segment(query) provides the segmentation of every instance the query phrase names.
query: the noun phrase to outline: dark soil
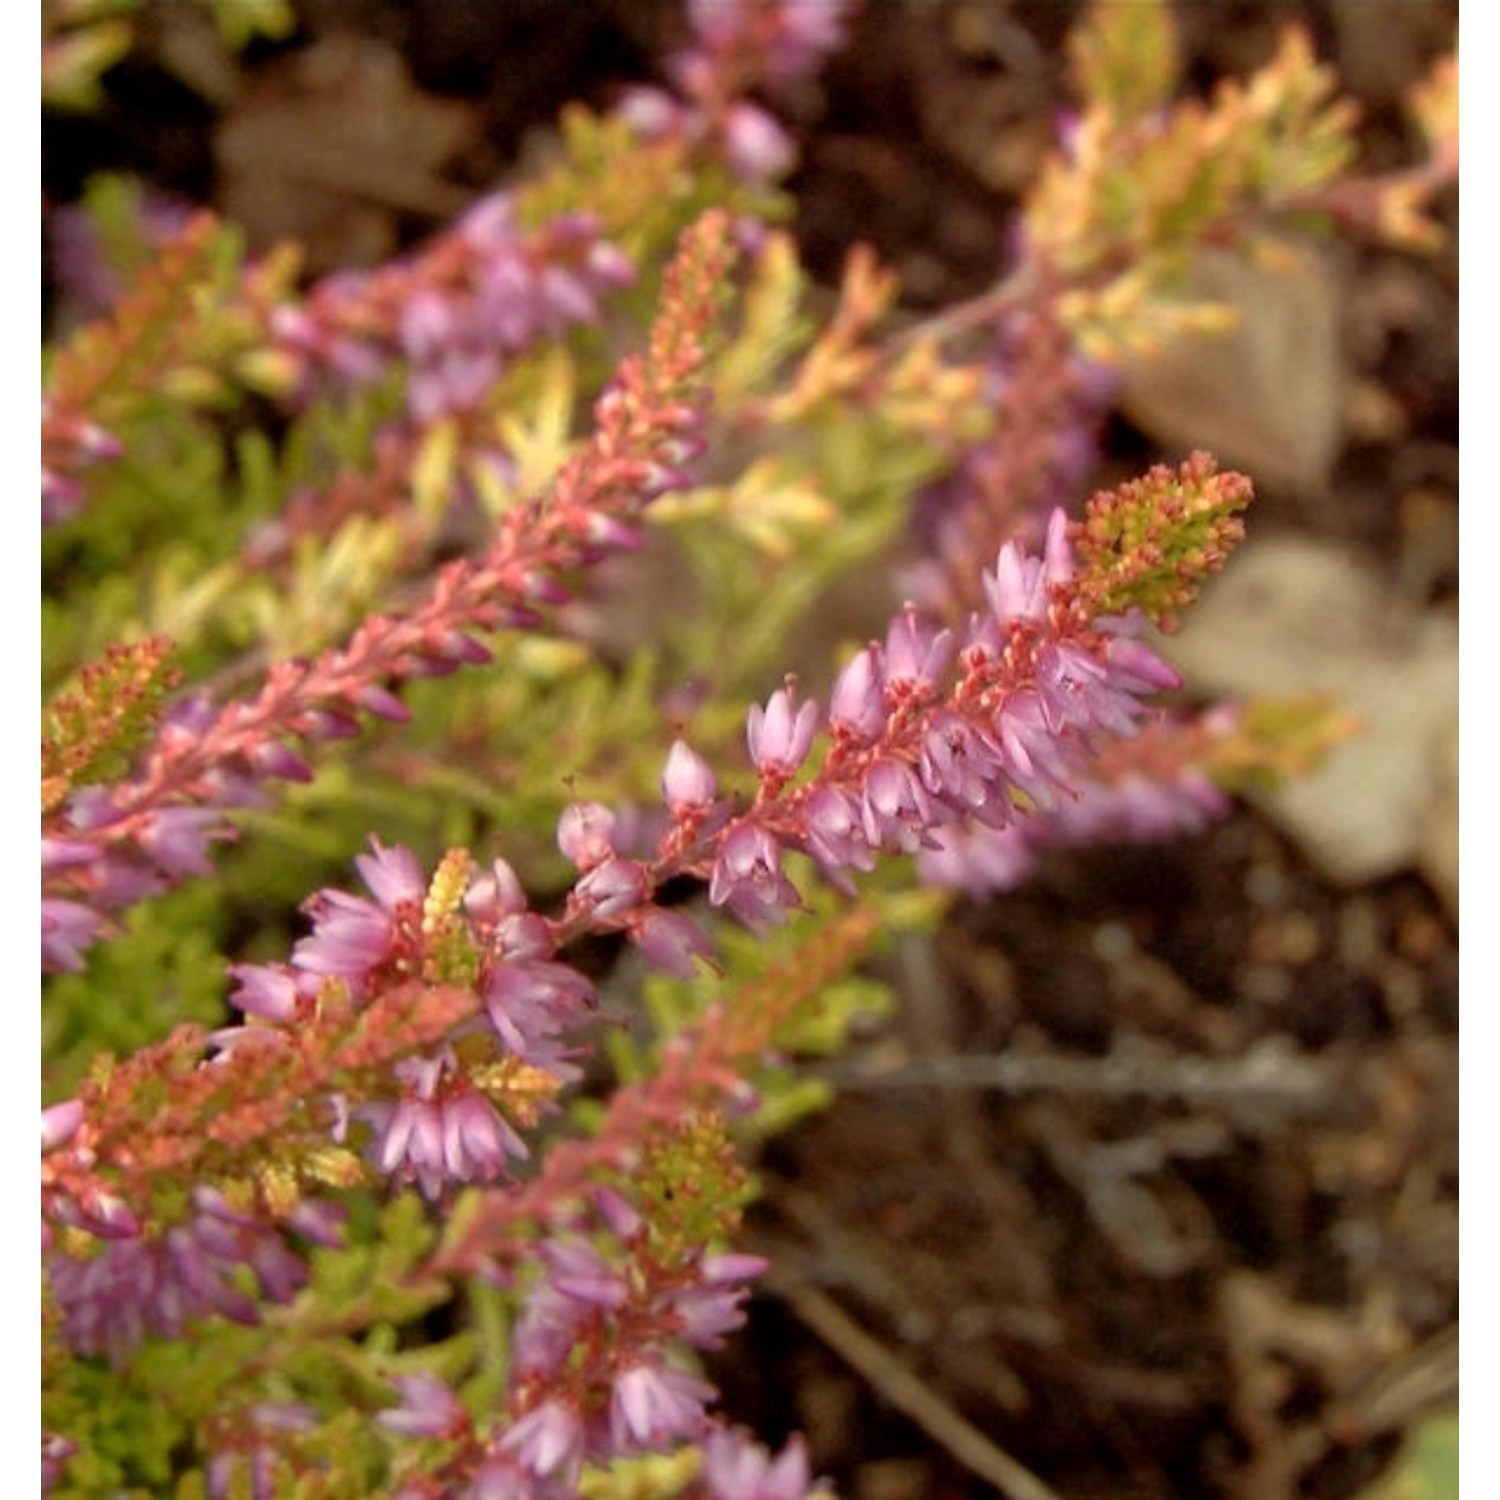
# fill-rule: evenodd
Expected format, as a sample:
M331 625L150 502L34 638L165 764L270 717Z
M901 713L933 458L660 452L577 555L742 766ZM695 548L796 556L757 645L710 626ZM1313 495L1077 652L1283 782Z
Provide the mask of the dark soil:
M1164 847L1055 856L1026 891L956 912L936 943L898 952L890 972L906 998L897 1019L838 1063L839 1103L770 1149L753 1236L778 1269L744 1336L717 1371L729 1410L770 1437L805 1430L819 1470L859 1500L988 1495L1006 1458L1030 1471L1008 1482L1013 1496L1338 1498L1367 1486L1419 1417L1457 1401L1457 921L1416 874L1353 890L1332 887L1258 814L1246 807L1208 833ZM873 2L848 50L794 111L806 154L795 184L805 254L830 277L856 234L901 271L912 308L934 307L981 290L997 272L1007 217L1035 171L1063 98L1062 48L1072 3ZM300 35L245 59L236 97L268 87L299 49L344 29L388 44L407 64L414 100L461 102L471 114L444 180L468 190L493 183L570 98L605 102L620 83L651 77L680 20L667 5L305 1ZM1418 300L1402 332L1362 349L1363 375L1401 419L1346 446L1325 499L1265 495L1263 514L1399 562L1411 538L1404 492L1457 455L1456 253L1404 269ZM1399 92L1455 34L1457 4L1386 4L1200 4L1181 7L1191 75L1203 82L1262 60L1277 26L1300 17L1366 106L1366 159L1377 167L1402 159ZM49 119L44 173L56 198L67 199L90 167L124 164L196 199L225 201L211 133L228 109L175 79L148 53L112 80L110 108L86 124ZM437 216L403 201L381 205L387 248L435 226ZM1105 436L1109 457L1133 466L1154 457L1149 439L1120 419ZM1426 573L1427 602L1456 608L1456 548ZM1370 252L1357 261L1355 298L1380 296L1390 259ZM1456 515L1456 479L1437 500Z

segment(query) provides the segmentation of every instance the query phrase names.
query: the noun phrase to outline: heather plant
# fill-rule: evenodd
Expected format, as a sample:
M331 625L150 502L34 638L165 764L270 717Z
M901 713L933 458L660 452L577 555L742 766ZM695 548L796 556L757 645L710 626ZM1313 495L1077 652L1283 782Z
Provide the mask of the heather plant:
M901 318L896 279L861 249L825 305L800 264L782 183L796 156L775 104L844 42L850 9L838 0L702 0L660 86L634 90L610 113L566 112L556 159L393 263L307 281L293 247L248 260L233 226L101 178L68 230L72 275L89 268L98 316L46 350L43 416L43 1489L56 1494L789 1497L823 1492L800 1440L770 1453L723 1410L697 1356L731 1339L764 1263L736 1248L758 1140L826 1100L795 1068L894 1000L860 965L896 932L932 925L950 901L1015 885L1045 843L1164 837L1218 815L1245 778L1294 771L1340 730L1321 706L1212 704L1190 712L1162 639L1240 539L1252 484L1199 453L1089 496L1095 436L1121 352L1221 328L1227 310L1187 301L1185 270L1203 245L1285 256L1296 235L1368 233L1421 250L1434 236L1423 203L1457 169L1452 69L1414 100L1430 156L1394 177L1358 175L1349 108L1299 32L1254 77L1184 97L1165 5L1095 6L1073 39L1078 108L1021 214L991 293L919 321ZM52 93L86 108L128 11L54 7ZM806 627L821 599L853 578L887 618L822 650Z

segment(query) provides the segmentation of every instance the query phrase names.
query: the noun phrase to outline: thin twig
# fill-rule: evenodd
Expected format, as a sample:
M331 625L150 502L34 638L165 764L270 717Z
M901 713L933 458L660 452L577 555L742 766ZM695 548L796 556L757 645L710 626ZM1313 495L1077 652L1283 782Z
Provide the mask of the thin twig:
M989 1483L1010 1500L1060 1500L1058 1494L964 1418L888 1348L855 1324L832 1299L785 1270L772 1270L761 1284L790 1304L799 1317L822 1340L861 1375L885 1402L904 1413L967 1469Z
M1317 1106L1329 1097L1331 1079L1327 1067L1276 1042L1264 1042L1236 1057L1220 1058L1195 1054L1169 1058L1113 1054L1101 1058L1017 1053L915 1057L889 1068L864 1064L835 1065L824 1070L822 1075L839 1090L854 1092L942 1088L991 1090L1016 1094L1053 1093L1118 1098L1143 1098L1207 1102L1248 1098L1286 1108Z

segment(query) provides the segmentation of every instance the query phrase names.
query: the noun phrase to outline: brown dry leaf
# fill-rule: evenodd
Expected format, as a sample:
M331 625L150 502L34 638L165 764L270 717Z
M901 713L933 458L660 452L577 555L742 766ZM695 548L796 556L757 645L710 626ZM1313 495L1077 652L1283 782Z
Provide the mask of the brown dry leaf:
M1127 360L1121 407L1132 420L1167 450L1205 448L1227 466L1245 471L1256 483L1307 497L1322 495L1341 444L1344 376L1339 337L1340 280L1326 260L1309 249L1285 247L1270 266L1224 250L1200 252L1180 293L1186 300L1229 305L1239 311L1238 325L1225 334L1176 340L1156 354Z
M286 239L303 244L311 270L371 264L396 251L396 216L405 212L444 221L464 209L472 194L437 175L474 137L478 120L471 106L430 96L412 86L400 55L379 40L350 34L328 37L266 70L217 126L214 145L221 175L220 207L245 229L252 250L260 251Z

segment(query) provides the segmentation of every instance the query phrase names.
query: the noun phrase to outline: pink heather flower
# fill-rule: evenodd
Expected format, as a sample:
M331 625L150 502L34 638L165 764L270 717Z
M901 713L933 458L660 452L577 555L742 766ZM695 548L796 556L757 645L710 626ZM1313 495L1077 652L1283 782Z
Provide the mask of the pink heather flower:
M372 683L361 686L353 696L358 705L377 717L396 723L409 722L411 712L402 701L388 689L377 684Z
M617 920L639 907L645 899L649 888L645 870L637 861L611 856L586 871L574 887L572 902L590 913L593 920L600 924Z
M96 856L95 846L87 842L43 835L40 841L40 869L43 876L79 865L91 862Z
M514 870L505 860L497 858L489 870L475 876L470 882L464 897L464 908L470 917L481 923L498 924L503 918L517 916L528 911L528 902L524 888Z
M944 710L935 714L924 737L918 769L923 784L929 792L961 810L976 811L994 803L1001 809L996 815L1003 818L1010 802L1004 782L1005 771L1004 752L993 739L960 715Z
M744 181L751 183L773 182L787 173L796 161L796 151L790 138L773 117L758 106L739 100L729 108L723 123L723 141L725 157L731 170Z
M43 1109L41 1113L41 1150L43 1154L65 1144L70 1140L82 1123L84 1116L83 1106L77 1099L69 1099Z
M645 1222L638 1211L615 1189L606 1187L598 1190L593 1196L594 1207L615 1237L622 1241L633 1240L645 1227Z
M502 961L491 966L483 987L484 1010L499 1040L511 1052L532 1065L545 1068L564 1081L574 1081L580 1076L578 1070L567 1062L567 1051L558 1039L578 1026L597 1003L593 986L580 972L568 965L544 960Z
M603 1315L625 1305L631 1293L627 1284L590 1243L581 1239L553 1239L544 1240L538 1252L544 1273L529 1291L516 1326L513 1354L513 1379L549 1378L564 1367L586 1329Z
M382 1131L372 1150L377 1168L399 1182L416 1182L426 1197L437 1200L448 1187L458 1184L493 1181L504 1175L511 1159L526 1159L530 1150L489 1100L456 1075L450 1076L451 1052L437 1058L407 1058L395 1066L396 1075L409 1091L394 1105L372 1104L360 1111L375 1120Z
M43 897L41 904L41 951L43 972L81 972L85 966L83 954L95 941L104 923L102 914L79 902L57 897Z
M566 1295L543 1279L529 1294L522 1314L516 1325L512 1356L512 1379L550 1378L564 1367L583 1330L596 1316L594 1309Z
M247 964L232 966L229 971L236 985L229 998L231 1003L242 1012L279 1025L285 1025L294 1021L298 1014L300 999L309 992L312 976L300 975L286 968Z
M258 1321L258 1303L239 1286L236 1271L248 1267L266 1300L286 1303L306 1283L306 1263L288 1247L280 1230L232 1210L218 1192L200 1187L192 1194L193 1216L152 1242L138 1237L110 1241L89 1259L78 1259L58 1250L48 1256L48 1268L69 1345L81 1355L105 1354L120 1361L146 1336L179 1337L189 1322L214 1313L248 1325Z
M905 763L883 755L875 761L865 780L861 812L865 834L871 846L911 853L931 840L930 830L936 819L934 806L915 771Z
M76 1442L60 1435L43 1431L41 1445L41 1490L43 1495L50 1493L62 1479L68 1461L77 1450L78 1446Z
M859 805L845 791L821 784L810 792L804 804L804 839L808 850L829 873L849 867L865 871L874 868L875 855L865 834Z
M809 75L826 55L842 44L848 0L774 0L766 5L752 0L690 0L689 15L699 50L708 55L734 53L754 46L760 51L761 83L773 90L792 84Z
M612 837L617 816L609 808L597 803L577 803L566 807L558 821L557 842L560 851L581 871L587 871L615 854Z
M1182 684L1179 675L1144 644L1113 637L1103 662L1069 641L1056 642L1038 658L1037 686L1055 721L1088 730L1097 729L1118 737L1131 734L1144 709L1140 696Z
M588 247L584 255L583 264L594 283L605 288L622 289L632 286L636 279L635 266L619 247L606 240L594 240Z
M714 775L704 758L679 738L674 741L668 754L661 781L663 797L669 809L675 814L701 809L711 804L716 794L717 787Z
M1046 619L1052 586L1069 583L1075 574L1071 544L1067 541L1067 514L1059 508L1053 510L1048 522L1042 558L1030 557L1018 542L1008 542L1000 550L993 573L986 572L982 579L984 591L996 618L1003 624L1019 619L1040 623Z
M771 1266L765 1258L753 1254L732 1252L721 1252L704 1257L700 1268L703 1281L708 1285L721 1287L762 1276Z
M712 943L694 921L677 912L652 907L628 925L628 933L648 962L658 969L677 978L690 979L697 973L695 960L711 963L715 951Z
M301 1201L293 1210L287 1221L288 1227L301 1238L311 1244L331 1249L343 1246L347 1210L344 1206L326 1201L308 1198Z
M291 962L308 973L359 980L387 958L393 933L390 914L377 905L337 890L325 889L310 899L306 906L314 921L314 932L294 945Z
M431 424L448 412L474 410L498 380L501 372L500 362L491 351L449 348L411 369L408 387L408 404L412 416L419 425Z
M493 193L479 200L462 214L454 231L478 252L485 253L508 249L516 230L514 207L510 198L502 193Z
M883 654L879 646L873 643L854 656L838 675L830 698L830 722L836 730L849 733L862 741L873 741L879 738L886 725L888 714L883 692L885 680Z
M401 1396L401 1404L377 1414L377 1422L388 1430L404 1436L440 1439L461 1436L469 1427L469 1417L466 1409L445 1382L426 1371L395 1376L394 1383Z
M554 1399L544 1402L517 1420L501 1438L499 1445L501 1451L512 1455L517 1463L528 1472L540 1477L554 1476L561 1482L570 1486L576 1483L584 1459L584 1431L578 1413L562 1401Z
M45 1213L58 1223L81 1229L98 1238L108 1240L127 1240L136 1238L141 1232L140 1222L128 1205L116 1195L96 1187L91 1190L81 1190L79 1196L65 1195L48 1200Z
M993 731L1004 752L1007 774L1037 806L1050 807L1056 803L1058 791L1070 792L1068 776L1072 760L1072 748L1059 737L1062 726L1049 710L1048 704L1039 693L1029 689L1022 689L1009 695L993 719Z
M520 911L503 917L495 923L492 935L492 946L495 954L507 962L522 963L536 960L547 961L557 952L558 944L551 925L547 919L534 912Z
M409 359L416 361L438 355L458 332L452 304L434 288L419 287L407 298L398 315L398 335L403 351Z
M271 739L250 747L246 754L246 759L256 775L261 777L274 778L306 784L313 779L313 771L307 760L279 742Z
M807 1454L802 1440L795 1436L775 1459L742 1430L718 1428L704 1440L702 1477L711 1500L808 1500L808 1496L828 1494L822 1486L811 1487Z
M1124 634L1117 633L1106 643L1105 652L1110 682L1117 688L1136 693L1178 690L1182 685L1182 679L1178 671L1142 642ZM1138 628L1139 621L1120 622L1122 630L1127 624Z
M749 1291L739 1283L765 1273L768 1263L760 1258L748 1255L722 1254L706 1258L700 1269L701 1281L674 1292L666 1302L678 1321L678 1333L687 1344L699 1349L715 1349L721 1346L725 1334L739 1328L744 1322L743 1304Z
M914 607L909 604L893 620L888 629L884 657L885 681L888 686L900 682L908 682L930 688L944 677L952 660L954 645L952 631L946 630L936 631L921 622Z
M688 112L680 102L666 91L655 87L636 86L624 91L615 113L644 141L650 142L664 140L683 129Z
M609 1413L610 1432L616 1452L623 1454L657 1450L698 1436L706 1424L705 1406L717 1396L712 1386L694 1377L670 1367L642 1362L631 1366L616 1378L611 1393Z
M535 282L541 323L545 332L553 336L562 333L569 324L593 322L597 319L599 310L596 300L582 280L556 266L545 266Z
M592 1309L612 1310L623 1306L629 1297L629 1287L590 1242L580 1239L553 1239L544 1244L541 1253L550 1287L576 1302L586 1304Z
M972 900L981 901L996 892L1017 888L1030 877L1036 866L1036 851L1026 834L1030 820L1000 829L977 824L951 824L936 831L933 847L921 850L917 856L919 877L928 885L964 891Z
M747 740L751 759L761 772L784 778L793 775L803 763L810 749L818 718L818 704L810 699L797 708L795 687L790 683L773 693L765 707L753 704L747 715Z
M726 907L752 930L783 919L802 903L800 895L783 873L780 847L771 833L754 823L742 822L732 828L721 844L710 876L709 899L713 905Z
M415 909L426 896L426 881L419 863L411 852L401 847L388 848L375 842L372 854L359 856L355 862L366 886L377 899L374 903L330 888L319 892L304 905L314 921L314 932L294 945L292 964L308 973L334 976L358 981L387 957L395 931L393 917L402 908Z

